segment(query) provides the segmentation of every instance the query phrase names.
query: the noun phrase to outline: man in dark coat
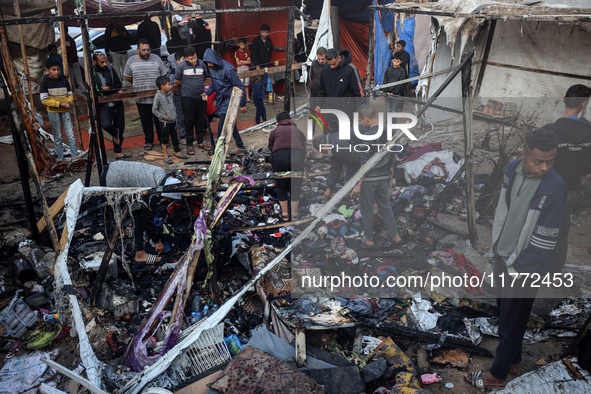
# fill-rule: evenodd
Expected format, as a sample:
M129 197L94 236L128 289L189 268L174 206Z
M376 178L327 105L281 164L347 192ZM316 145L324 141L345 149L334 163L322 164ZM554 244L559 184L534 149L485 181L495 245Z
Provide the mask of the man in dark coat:
M138 26L137 33L137 40L144 38L148 40L152 54L160 56L161 52L160 50L162 42L161 41L161 35L160 28L158 23L152 21L149 16L146 16L143 22Z

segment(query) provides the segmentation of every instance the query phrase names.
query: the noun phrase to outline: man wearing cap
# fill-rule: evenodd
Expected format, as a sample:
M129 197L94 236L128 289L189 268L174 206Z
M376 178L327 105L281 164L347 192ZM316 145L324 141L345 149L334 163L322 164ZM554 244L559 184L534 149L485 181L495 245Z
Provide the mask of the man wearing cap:
M165 172L162 168L144 163L135 162L115 161L106 166L100 177L100 185L115 188L150 188L181 183L177 178L167 177ZM133 201L131 208L134 226L134 248L135 254L134 263L149 265L160 262L162 257L145 252L144 231L153 243L158 254L164 252L164 246L161 241L161 235L154 223L154 212L159 200L148 196L139 201ZM182 193L162 193L160 197L176 200L182 198Z

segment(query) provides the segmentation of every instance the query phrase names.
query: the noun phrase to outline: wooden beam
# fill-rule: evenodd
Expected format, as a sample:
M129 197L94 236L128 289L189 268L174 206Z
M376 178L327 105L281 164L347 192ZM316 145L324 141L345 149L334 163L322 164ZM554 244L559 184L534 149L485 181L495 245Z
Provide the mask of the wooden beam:
M63 211L65 198L69 189L69 188L64 191L52 205L49 209L49 213L52 221L56 218L55 217ZM40 234L45 231L47 227L47 224L44 216L37 223L37 227Z
M373 66L373 61L375 50L375 12L370 10L369 29L369 33L368 54L367 63L366 74L365 89L368 93L371 85L372 70Z
M591 80L591 76L589 75L574 74L555 71L544 70L527 67L505 64L494 62L488 61L487 65L518 70L543 74L563 77L575 79Z
M9 49L6 28L0 26L0 34L1 38L0 47L0 52L4 67L10 92L20 113L20 117L29 136L34 136L34 131L32 125L31 113L24 104L25 100L22 93L22 90L16 76L16 72ZM33 155L34 151L23 132L21 140L29 168L29 171L42 205L43 214L48 224L48 229L56 257L59 252L59 241L55 227L49 213L49 208L44 194L41 187L41 183L36 161ZM0 15L0 21L2 20Z
M330 18L331 28L333 36L333 48L340 52L341 48L340 46L339 31L339 24L338 7L336 6L330 6ZM326 48L329 49L331 48Z
M23 62L24 72L27 78L27 84L29 96L31 114L33 119L35 119L35 109L33 100L32 87L26 52L24 36L23 29L22 25L18 25L19 34L21 50L22 58ZM15 6L17 13L17 18L21 18L21 14L19 0L15 0Z
M294 9L294 0L290 0L290 9L288 15L287 40L286 62L284 78L285 78L284 110L285 111L289 112L294 88L292 84L293 80L292 76L293 72L292 66L294 58L294 20L295 16Z
M463 108L464 141L466 173L466 198L469 236L472 246L477 240L476 212L475 207L474 172L473 138L472 119L472 93L471 88L472 80L471 67L472 69L471 57L475 54L472 52L469 54L465 54L461 61L468 60L462 69L461 76Z

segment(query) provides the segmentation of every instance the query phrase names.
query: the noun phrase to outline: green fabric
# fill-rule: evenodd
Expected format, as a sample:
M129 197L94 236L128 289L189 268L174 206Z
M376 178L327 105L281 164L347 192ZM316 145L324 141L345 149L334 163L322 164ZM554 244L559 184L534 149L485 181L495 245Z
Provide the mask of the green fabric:
M354 213L355 212L354 209L347 209L346 205L343 205L338 208L338 212L342 214L345 218L347 218L351 217Z
M523 162L517 168L514 180L511 188L509 208L506 221L502 230L497 246L497 254L506 261L516 249L519 238L526 221L530 204L541 182L542 178L538 178L531 176L523 176Z

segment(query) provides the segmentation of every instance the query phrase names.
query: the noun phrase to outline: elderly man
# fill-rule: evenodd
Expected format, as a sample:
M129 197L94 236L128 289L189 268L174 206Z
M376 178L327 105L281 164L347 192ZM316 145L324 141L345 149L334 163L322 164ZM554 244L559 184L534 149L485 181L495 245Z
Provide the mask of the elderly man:
M150 44L145 38L138 40L137 50L138 54L128 59L125 67L124 76L127 81L132 84L135 91L143 91L156 89L156 79L160 76L167 75L167 71L160 57L151 53ZM142 97L135 99L140 117L142 127L145 137L145 141L144 150L151 150L154 143L154 122L156 125L156 132L160 142L161 128L160 123L156 117L152 114L153 97Z

